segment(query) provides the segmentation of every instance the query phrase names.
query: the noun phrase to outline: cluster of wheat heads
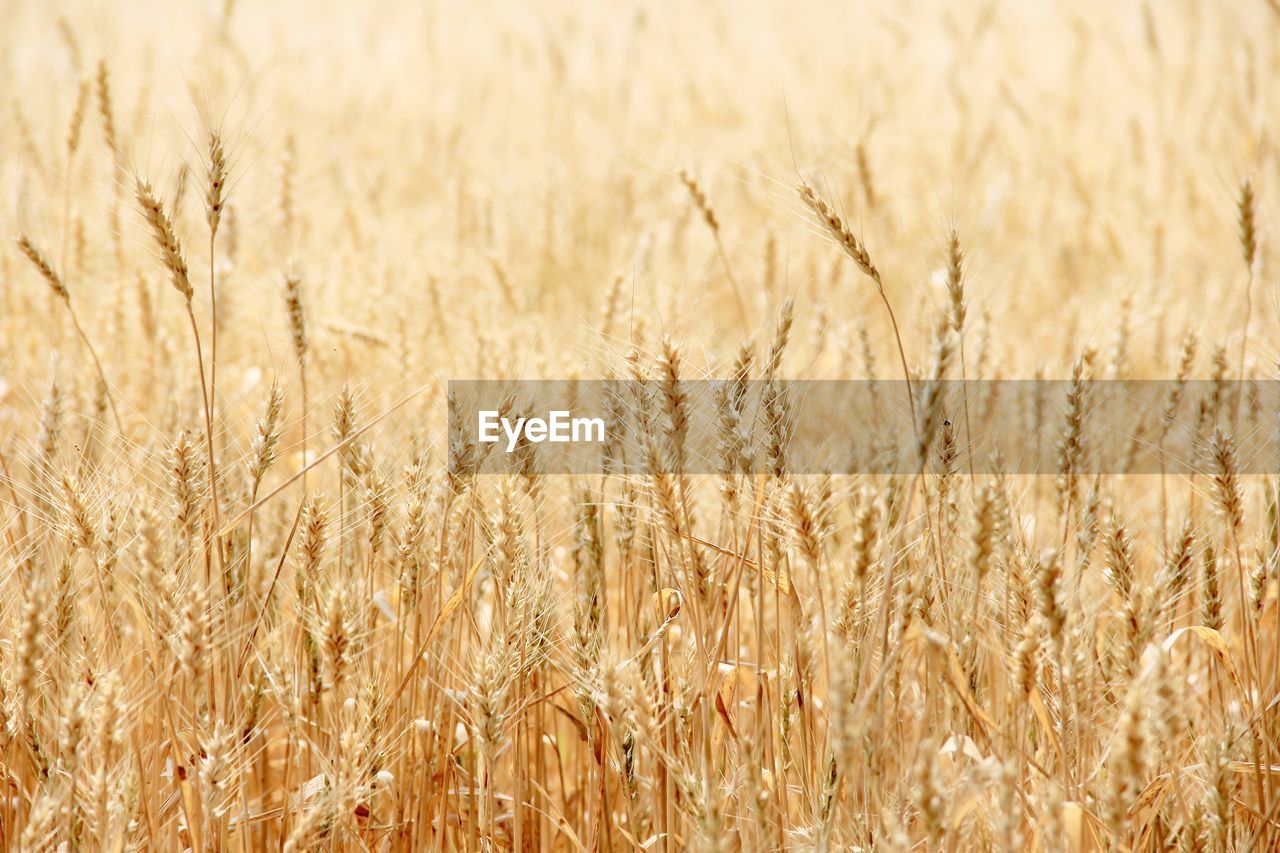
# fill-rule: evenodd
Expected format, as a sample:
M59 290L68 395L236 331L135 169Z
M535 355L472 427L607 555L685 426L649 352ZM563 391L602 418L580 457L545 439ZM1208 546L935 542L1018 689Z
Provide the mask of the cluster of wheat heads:
M841 3L573 4L168 4L5 8L0 114L0 444L0 844L20 850L773 850L1270 850L1280 845L1280 480L1240 471L1238 445L1277 426L1232 383L1275 376L1277 308L1267 228L1280 194L1270 119L1280 106L1280 19L1266 3L1000 4L970 9L922 0L867 10ZM540 474L536 450L507 475L475 472L476 447L447 441L447 377L644 379L620 403L647 434L641 473ZM738 387L803 377L903 379L919 475L798 476L788 473L787 395L775 394L763 423L743 423ZM1169 413L1199 410L1199 453L1166 477L1096 474L1087 456L1105 436L1084 389L1092 378L1170 378ZM982 412L943 411L938 380L1051 377L1075 383L1066 408L1035 414L1057 463L1039 476L994 476L964 451ZM688 379L722 378L718 474L687 466ZM1182 391L1200 377L1218 389L1201 399Z

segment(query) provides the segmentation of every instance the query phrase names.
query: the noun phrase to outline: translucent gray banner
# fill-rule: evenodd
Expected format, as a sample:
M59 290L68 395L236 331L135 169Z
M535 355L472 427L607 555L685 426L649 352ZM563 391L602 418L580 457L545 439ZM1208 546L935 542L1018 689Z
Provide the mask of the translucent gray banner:
M917 472L969 474L1211 474L1227 463L1239 474L1279 474L1280 381L1068 380L906 381L898 380L677 381L647 380L455 380L449 382L449 466L452 473L639 474L660 472L698 474L913 474Z

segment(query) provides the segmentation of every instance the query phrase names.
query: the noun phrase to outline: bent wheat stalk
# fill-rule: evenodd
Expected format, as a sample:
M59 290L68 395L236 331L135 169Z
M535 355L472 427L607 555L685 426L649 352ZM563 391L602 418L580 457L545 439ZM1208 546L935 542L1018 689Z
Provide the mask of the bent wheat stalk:
M873 262L865 246L850 230L839 215L808 183L802 183L799 187L800 198L816 216L819 222L861 271L873 281L890 320L907 389L913 425L917 417L912 380L896 316L883 285L880 272Z
M121 429L121 422L114 398L98 355L81 324L71 301L69 292L60 276L53 268L45 256L30 240L27 235L21 234L17 239L18 248L31 262L50 287L57 298L65 305L77 335L84 345L90 356L106 394L117 429Z

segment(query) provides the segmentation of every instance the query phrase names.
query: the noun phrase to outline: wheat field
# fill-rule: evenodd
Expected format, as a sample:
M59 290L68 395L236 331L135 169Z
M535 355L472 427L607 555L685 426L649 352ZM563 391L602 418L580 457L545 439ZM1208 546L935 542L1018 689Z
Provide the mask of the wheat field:
M1272 225L1280 193L1274 118L1280 114L1280 7L1272 0L894 2L279 2L0 3L0 528L0 838L9 850L1231 850L1280 850L1280 467L1249 464L1247 442L1276 434L1279 412L1246 396L1244 382L1277 378L1280 319ZM643 425L640 467L571 475L540 470L532 444L505 470L484 469L446 384L457 379L633 380L624 413ZM908 391L916 472L788 470L788 380L875 379ZM987 380L1060 380L1067 403L1033 414L1047 464L1010 472L968 450L979 431L1023 429L982 420ZM1121 437L1161 454L1158 474L1090 465L1113 435L1086 389L1124 378L1162 381L1168 410ZM757 424L718 396L722 442L710 468L684 460L693 379L765 387L773 413ZM1178 411L1195 421L1189 451L1166 455L1163 442ZM871 425L817 422L832 441L872 435ZM962 412L941 400L942 380L967 380Z

